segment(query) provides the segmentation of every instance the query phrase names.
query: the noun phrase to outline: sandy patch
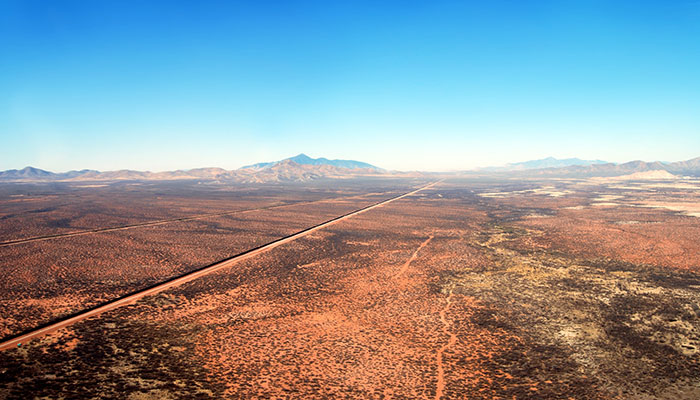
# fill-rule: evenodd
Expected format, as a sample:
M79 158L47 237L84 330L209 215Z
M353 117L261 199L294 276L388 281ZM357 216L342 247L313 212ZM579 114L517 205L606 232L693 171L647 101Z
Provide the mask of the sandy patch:
M603 194L592 200L595 202L608 202L610 201L622 199L624 196L619 195Z
M700 190L700 182L691 183L683 182L677 183L661 183L645 184L641 187L655 188L676 189L681 189Z
M609 182L628 181L651 180L672 180L681 179L681 177L672 174L664 170L651 170L653 171L636 172L631 174L618 176L608 177L596 177L590 178L591 181L596 182Z
M477 194L478 196L490 198L505 198L507 195L513 193L511 192L489 192L487 193L481 193Z
M478 196L492 198L504 198L510 195L517 194L528 194L547 195L553 197L560 197L568 194L573 193L573 191L567 190L556 190L556 188L552 186L547 186L535 189L500 192L491 192L481 193L477 194Z
M556 190L556 188L552 186L547 186L545 187L544 187L532 190L531 192L535 194L540 194L547 195L553 197L558 197L565 196L565 195L573 193L573 191L567 190Z
M700 203L680 202L644 202L644 203L636 205L640 207L660 208L684 213L689 216L700 217Z

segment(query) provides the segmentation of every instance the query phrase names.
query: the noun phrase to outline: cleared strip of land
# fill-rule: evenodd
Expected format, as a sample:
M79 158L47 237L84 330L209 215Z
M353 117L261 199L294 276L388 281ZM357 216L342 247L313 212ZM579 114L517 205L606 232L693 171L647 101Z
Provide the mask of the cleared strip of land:
M437 181L409 192L393 197L342 215L255 248L251 249L215 263L144 289L104 303L100 305L77 313L65 318L0 343L0 351L15 347L21 344L68 326L85 319L101 314L105 312L134 302L146 296L156 294L170 288L175 287L257 255L286 243L296 240L331 225L351 217L411 195L436 185Z

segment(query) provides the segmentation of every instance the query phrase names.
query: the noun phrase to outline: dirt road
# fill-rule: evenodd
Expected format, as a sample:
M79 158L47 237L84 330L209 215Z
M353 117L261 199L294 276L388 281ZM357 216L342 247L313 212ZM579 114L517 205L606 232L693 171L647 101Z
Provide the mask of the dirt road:
M308 235L316 231L359 214L414 194L431 187L439 182L434 182L417 189L379 202L337 217L290 235L249 250L229 258L148 288L102 304L98 306L78 313L74 315L35 330L26 333L0 343L0 351L15 347L34 339L76 323L80 321L103 313L125 305L133 303L140 299L186 283L203 276L277 247Z
M446 304L439 314L443 333L449 336L448 342L439 348L436 355L437 367L437 372L436 389L435 400L438 400L442 398L445 390L446 383L445 378L443 358L445 350L452 346L457 342L457 335L449 330L450 325L447 320L446 314L452 302L453 291L450 291L446 300Z
M0 242L0 247L4 247L28 243L55 239L72 237L92 234L97 233L111 232L136 228L156 226L178 222L184 222L209 218L233 215L256 211L260 211L307 204L311 204L335 200L344 200L356 198L377 193L350 196L301 202L281 203L271 204L267 206L244 209L224 212L199 214L187 217L156 220L133 224L122 225L91 229L87 229L70 232L30 237Z

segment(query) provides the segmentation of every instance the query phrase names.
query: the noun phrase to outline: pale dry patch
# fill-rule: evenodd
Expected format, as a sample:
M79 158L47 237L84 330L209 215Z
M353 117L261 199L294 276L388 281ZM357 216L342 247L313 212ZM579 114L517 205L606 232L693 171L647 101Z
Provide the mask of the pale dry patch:
M664 170L653 170L651 171L636 172L634 173L625 175L608 177L594 177L590 178L590 181L595 182L610 182L631 181L664 180L675 180L681 178L668 172Z
M617 200L624 198L625 197L621 195L603 194L592 200L595 202L607 202Z
M610 185L612 186L607 186L611 189L629 190L642 191L649 191L649 189L642 186L619 185Z
M489 198L504 198L508 196L510 194L515 192L488 192L486 193L481 193L477 194L477 196Z
M575 192L568 190L556 190L556 188L552 186L546 186L540 188L531 190L531 193L536 194L549 195L547 196L554 197L561 197Z
M656 208L666 209L672 211L681 212L687 215L700 218L700 203L696 202L661 202L649 201L636 205L641 207Z
M568 190L556 190L556 188L552 186L546 186L539 188L533 189L512 191L494 192L488 192L476 194L479 196L489 198L505 198L514 195L523 194L546 195L552 197L561 197L575 192Z
M677 183L657 183L640 185L643 187L653 188L676 189L700 190L700 182L681 182Z

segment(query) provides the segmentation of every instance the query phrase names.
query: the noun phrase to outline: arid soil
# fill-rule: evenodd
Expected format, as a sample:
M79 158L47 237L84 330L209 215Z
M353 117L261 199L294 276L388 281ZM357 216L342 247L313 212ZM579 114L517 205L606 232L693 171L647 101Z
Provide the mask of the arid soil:
M214 210L218 213L226 207L240 211L229 215L210 217L182 222L176 221L156 226L147 226L117 231L92 233L74 237L58 237L47 240L0 247L0 336L15 334L54 319L140 289L230 256L396 194L396 185L383 192L357 192L350 189L342 193L329 190L302 190L293 187L289 189L291 199L281 199L281 189L268 191L265 202L261 203L259 190L249 198L243 194L233 195L221 200ZM55 217L55 210L34 217L38 226ZM130 207L118 202L113 207L124 207L123 212L128 214ZM177 202L183 195L174 195L168 201ZM134 209L139 211L138 202L142 197L135 196L137 200ZM407 181L400 189L412 187ZM160 216L173 211L160 211ZM93 220L100 215L90 214ZM208 211L203 207L196 212Z
M575 181L501 181L482 179L449 179L430 189L356 216L219 271L0 354L0 397L215 398L377 398L460 399L464 398L689 399L700 398L700 255L700 219L682 212L645 206L645 202L698 199L700 187L649 191L649 183L610 183ZM39 266L58 251L75 260L92 261L75 267L78 278L54 284L53 299L63 292L84 294L90 300L66 297L66 308L142 285L290 231L387 196L379 190L366 190L370 195L186 223L61 239L74 244L16 253L0 248L6 271L16 258L19 282L0 289L7 300L24 293L35 299L52 275ZM131 260L149 260L152 266L165 259L163 268L137 269ZM103 276L115 283L116 290L92 290ZM347 195L363 195L357 183L348 183ZM394 193L416 182L392 182ZM32 318L30 312L13 317L18 325ZM15 305L32 304L29 300L17 300ZM101 266L93 276L89 265Z
M97 184L65 183L45 183L31 184L21 183L0 185L0 244L14 240L94 229L145 223L167 219L183 218L279 205L372 193L378 195L393 191L400 191L415 182L390 180L366 180L341 183L315 183L276 185L227 185L204 182L113 182Z

